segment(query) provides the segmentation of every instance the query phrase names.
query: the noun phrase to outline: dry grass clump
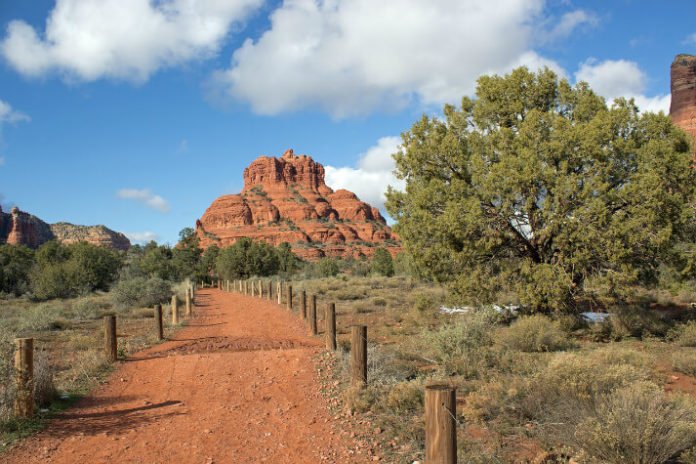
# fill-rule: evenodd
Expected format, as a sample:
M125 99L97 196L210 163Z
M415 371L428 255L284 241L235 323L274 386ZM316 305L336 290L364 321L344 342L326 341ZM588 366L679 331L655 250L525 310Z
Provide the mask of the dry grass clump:
M689 321L688 323L681 325L676 328L676 342L679 346L688 347L696 347L696 321Z
M617 389L596 399L579 418L573 436L573 442L586 456L600 462L650 464L661 464L679 456L683 452L696 445L696 405L693 400L682 397L667 397L660 387L650 382L637 382Z
M687 349L685 350L678 351L672 354L672 365L675 370L682 373L693 376L696 376L696 350Z
M539 314L528 316L522 316L514 322L506 329L501 332L501 340L502 344L510 349L526 352L546 352L566 350L574 346L567 334L561 327L559 322L551 320L549 317Z

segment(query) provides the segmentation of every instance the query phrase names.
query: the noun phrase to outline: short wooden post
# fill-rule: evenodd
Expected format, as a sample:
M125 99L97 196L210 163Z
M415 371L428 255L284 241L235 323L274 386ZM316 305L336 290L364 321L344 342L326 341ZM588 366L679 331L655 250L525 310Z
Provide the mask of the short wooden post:
M158 340L163 340L164 338L163 326L162 307L160 303L154 306L155 330Z
M293 292L292 285L288 285L287 288L287 309L291 311L293 310Z
M337 349L336 332L336 322L335 303L329 303L326 309L325 322L326 346L327 350L334 351Z
M262 280L259 280L258 283L259 294L259 298L263 299L264 295L263 282Z
M176 325L179 323L178 304L178 300L176 295L173 295L171 301L171 317L172 325Z
M456 388L446 384L433 384L426 386L425 394L425 443L426 451L425 462L429 464L456 464L457 460L456 429Z
M282 282L280 281L278 281L277 286L277 304L280 305L281 305L282 301Z
M116 315L108 315L104 317L104 325L105 351L106 359L111 362L115 362L117 359L117 346L116 323Z
M352 385L356 386L365 387L367 384L367 326L361 325L356 325L351 327L352 342L351 343L351 373L352 371L351 381Z
M250 296L254 297L255 295L255 284L253 280L251 280L249 281L250 291Z
M191 297L189 292L187 288L185 299L185 315L186 317L190 317L192 313L191 304Z
M272 301L273 297L273 281L269 281L268 286L268 300L271 301Z
M309 309L309 313L308 317L309 319L310 331L313 336L318 334L317 324L316 301L316 296L314 293L311 297L311 303Z
M226 280L226 291L229 292L230 292L230 281L228 280Z
M300 309L302 321L307 319L307 306L306 295L306 291L303 290L301 293L301 309Z
M33 338L19 338L14 340L16 347L14 364L15 370L15 376L16 394L14 404L14 415L20 418L28 418L34 415L34 399L33 376Z

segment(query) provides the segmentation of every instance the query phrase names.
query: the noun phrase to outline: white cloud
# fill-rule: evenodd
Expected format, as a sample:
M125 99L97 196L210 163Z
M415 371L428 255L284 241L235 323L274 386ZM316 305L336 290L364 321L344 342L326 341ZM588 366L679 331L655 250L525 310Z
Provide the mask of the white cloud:
M508 71L518 64L559 66L534 52L531 46L544 38L568 36L575 27L593 21L589 12L568 12L551 31L545 30L544 8L546 0L395 0L389 1L357 0L286 0L270 16L271 27L256 40L248 39L233 53L231 68L217 73L214 81L232 97L249 104L256 113L273 114L307 108L319 108L339 117L364 113L375 109L396 110L415 99L424 104L456 103L464 95L472 95L477 77L486 73Z
M591 59L580 65L579 69L575 74L576 81L586 81L594 91L606 98L610 101L619 97L634 98L637 105L643 111L657 112L661 111L668 112L671 98L669 94L649 97L644 94L648 79L646 75L635 62L624 60L611 60L599 61Z
M153 232L149 231L144 231L142 232L135 232L125 233L126 236L131 242L136 243L144 244L153 241L159 241L159 235Z
M9 123L26 122L30 121L30 117L24 113L14 110L11 105L1 100L0 101L0 124L5 122Z
M334 189L346 189L352 191L363 201L384 211L385 195L388 186L390 185L398 189L404 189L404 183L394 176L395 163L391 155L398 151L402 140L398 137L383 137L378 140L377 144L371 147L364 153L360 155L357 167L343 167L325 166L327 185Z
M160 68L177 65L192 60L206 58L217 52L233 26L246 19L254 10L262 5L263 0L58 0L46 21L45 32L38 31L24 21L14 20L9 23L6 36L0 44L0 53L14 69L27 76L40 76L56 70L71 79L91 81L104 77L136 81L143 81Z
M117 197L123 199L129 199L137 201L151 208L159 211L165 213L169 212L170 208L169 204L165 199L158 195L153 194L149 189L122 189L117 192Z
M598 18L594 13L583 10L575 10L564 13L560 19L561 20L553 21L554 25L553 28L540 38L542 42L552 42L556 40L568 37L573 31L582 26L596 26L600 20Z
M696 45L696 33L692 33L694 34L689 35L684 41L685 44L690 45Z

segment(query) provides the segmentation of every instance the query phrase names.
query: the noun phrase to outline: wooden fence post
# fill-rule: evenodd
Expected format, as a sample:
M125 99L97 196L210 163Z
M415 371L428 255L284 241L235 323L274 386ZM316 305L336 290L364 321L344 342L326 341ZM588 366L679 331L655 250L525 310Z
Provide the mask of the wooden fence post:
M306 292L304 289L301 293L301 307L300 309L302 321L307 319L307 307Z
M15 378L16 394L14 404L14 415L20 418L28 418L34 415L34 399L33 376L33 338L19 338L14 340L16 347L14 364L15 370Z
M280 281L278 281L277 286L277 304L280 305L281 305L282 301L282 282Z
M263 282L262 280L258 280L259 298L263 299L264 297L264 287Z
M365 387L367 384L367 326L361 325L355 325L351 327L352 342L351 345L351 370L352 374L351 383L355 386Z
M327 350L334 351L337 349L336 332L336 322L335 303L329 303L326 309L325 322L326 326L325 330L326 336L326 346Z
M113 362L117 361L117 345L116 322L116 315L108 315L104 317L104 322L105 354L108 361Z
M427 385L425 391L425 441L426 451L425 462L429 464L457 464L456 427L456 389L450 385L442 384Z
M287 288L287 309L291 311L293 310L293 290L292 285L288 285Z
M273 297L273 282L271 279L268 284L268 300L271 301L272 301Z
M161 304L156 304L154 307L155 329L158 340L163 340L164 338L163 326L162 313L162 308Z
M192 313L191 302L191 296L187 288L186 292L185 301L185 315L186 317L190 317Z
M310 330L312 335L317 335L318 331L317 326L316 300L316 295L312 293L311 299L311 303L309 309L309 320Z
M176 295L173 295L171 301L171 314L172 320L171 318L172 325L176 325L179 323L178 304L178 300Z

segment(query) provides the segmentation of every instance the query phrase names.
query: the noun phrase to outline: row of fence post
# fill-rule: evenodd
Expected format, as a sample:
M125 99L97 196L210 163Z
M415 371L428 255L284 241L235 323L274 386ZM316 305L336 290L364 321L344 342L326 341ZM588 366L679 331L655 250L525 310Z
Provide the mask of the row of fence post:
M456 429L456 388L448 384L435 383L425 386L425 463L430 464L455 464L457 460ZM364 389L367 385L367 325L353 325L351 329L351 385ZM303 290L300 294L300 317L308 323L311 335L318 335L317 318L317 295L311 294L308 305L307 293ZM336 312L335 303L330 302L326 305L324 320L326 350L333 351L337 350L336 323ZM230 288L238 289L239 293L264 298L262 282L258 281L258 296L254 291L255 285L254 281L240 280ZM286 284L286 308L293 312L293 288L291 284ZM283 283L279 280L276 284L277 305L282 305ZM269 280L267 298L273 302L273 282ZM229 291L230 285L228 280L226 287ZM218 288L223 288L219 282Z
M28 418L33 416L35 403L33 378L34 374L34 365L33 361L34 345L34 338L16 338L15 343L15 381L16 393L13 408L15 416L19 418ZM118 359L117 322L115 315L106 315L103 319L104 343L104 351L107 361L114 362ZM154 306L155 333L157 340L163 340L164 336L161 303ZM191 317L193 312L195 285L193 284L186 288L185 305L185 317ZM178 302L177 295L173 295L171 304L172 322L175 325L179 323Z

